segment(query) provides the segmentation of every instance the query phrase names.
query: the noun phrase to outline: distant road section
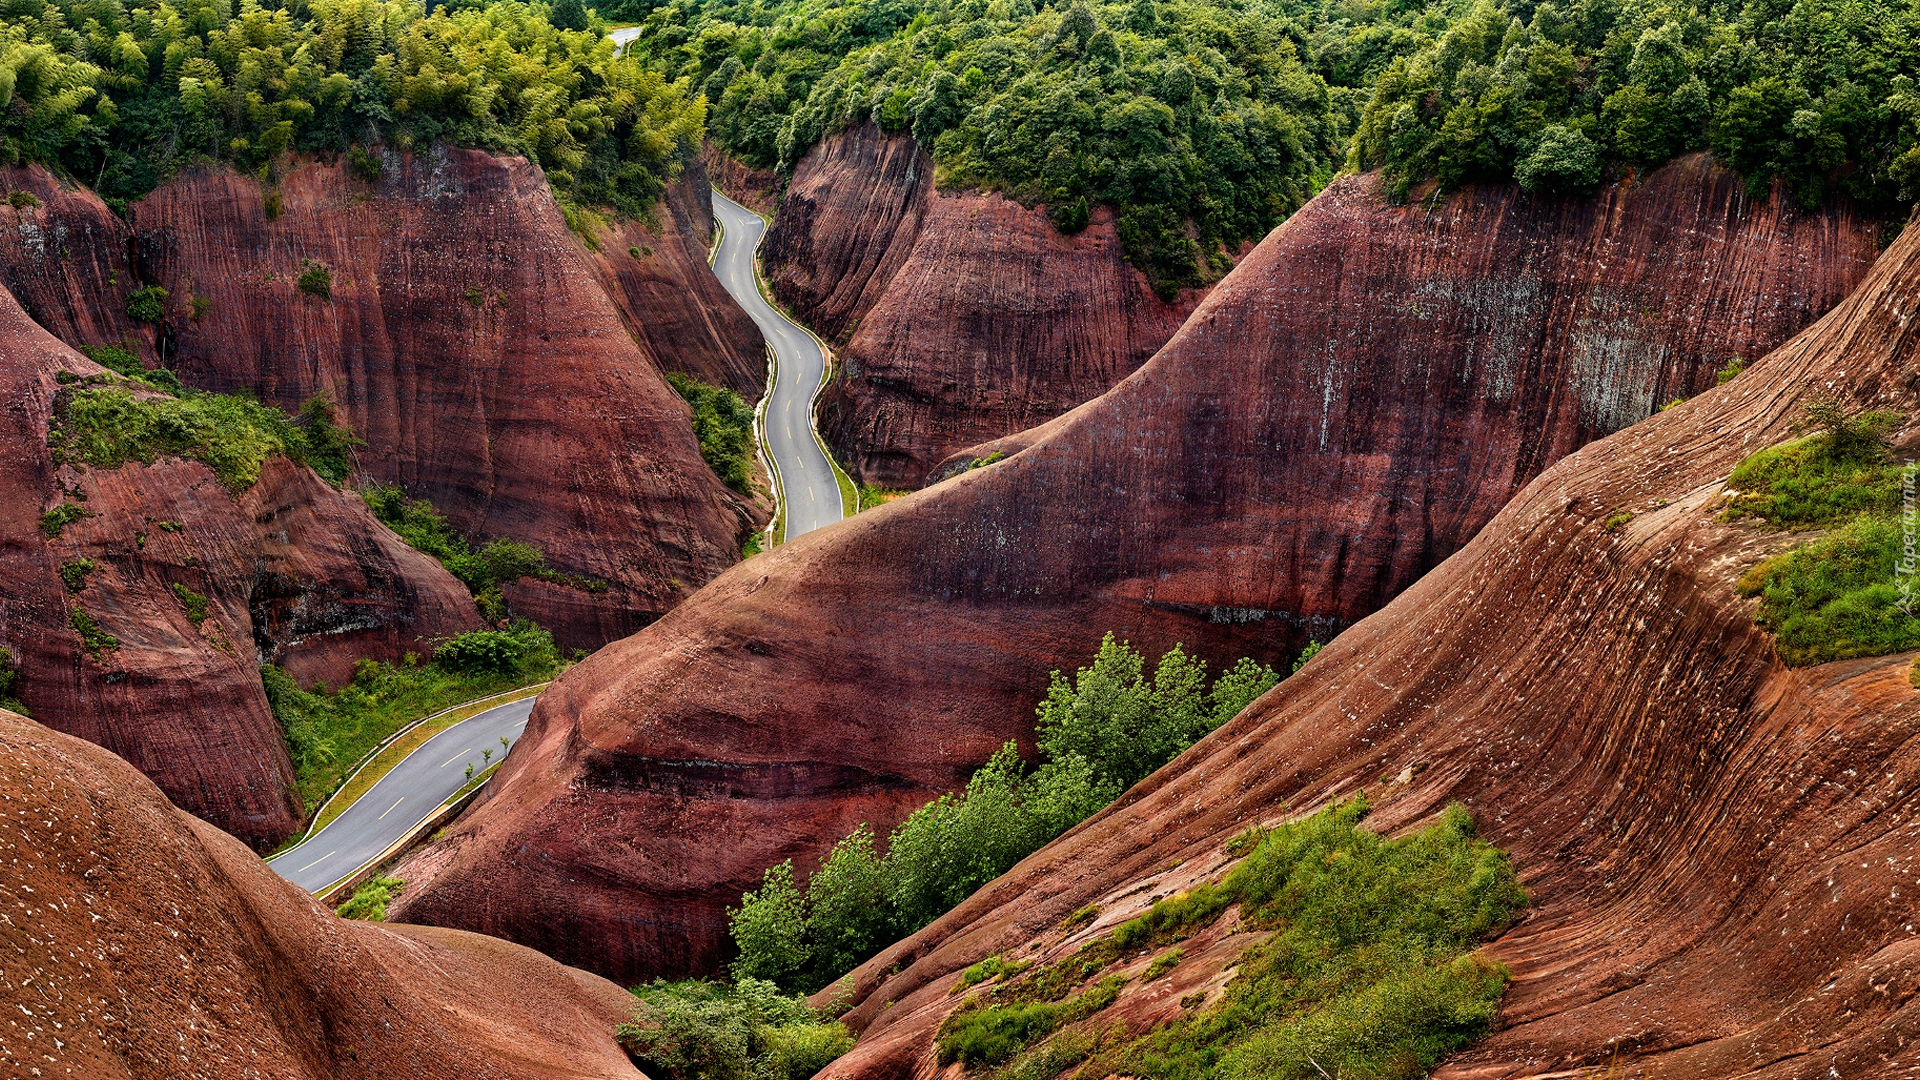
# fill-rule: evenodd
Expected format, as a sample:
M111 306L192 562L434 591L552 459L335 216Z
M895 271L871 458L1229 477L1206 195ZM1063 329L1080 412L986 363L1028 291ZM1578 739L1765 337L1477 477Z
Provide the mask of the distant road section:
M307 891L318 893L375 858L427 818L469 781L465 767L471 763L476 775L505 756L499 739L518 740L536 700L531 697L489 709L442 731L406 757L353 804L313 836L268 861L273 870ZM490 763L482 755L490 748L493 752Z
M790 539L845 518L846 513L836 475L813 430L813 397L825 376L826 359L819 341L772 306L760 292L755 279L755 255L766 227L764 219L715 190L712 207L725 232L712 267L725 288L751 316L776 354L776 378L765 414L767 449L779 472L786 515L786 537Z
M637 38L641 28L635 26L615 29L610 31L608 36L616 45L616 54L622 51L633 41Z

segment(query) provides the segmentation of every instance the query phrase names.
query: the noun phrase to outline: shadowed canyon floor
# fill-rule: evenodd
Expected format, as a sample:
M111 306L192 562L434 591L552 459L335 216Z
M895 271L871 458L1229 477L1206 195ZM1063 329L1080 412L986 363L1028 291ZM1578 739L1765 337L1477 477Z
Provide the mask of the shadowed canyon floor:
M1815 214L1748 199L1736 179L1695 157L1582 201L1537 200L1500 186L1460 191L1437 206L1387 206L1373 177L1343 178L1259 245L1207 298L1153 361L1106 395L1038 430L1025 451L800 540L731 570L655 626L590 658L544 694L489 799L409 864L399 917L496 933L620 978L715 969L725 954L724 909L770 865L790 856L803 868L862 820L883 832L932 793L955 787L1006 738L1025 737L1049 668L1081 664L1109 629L1154 656L1179 640L1216 664L1243 653L1274 662L1374 611L1467 541L1516 492L1556 458L1707 385L1730 357L1755 357L1781 343L1851 291L1872 261L1878 226L1836 206Z

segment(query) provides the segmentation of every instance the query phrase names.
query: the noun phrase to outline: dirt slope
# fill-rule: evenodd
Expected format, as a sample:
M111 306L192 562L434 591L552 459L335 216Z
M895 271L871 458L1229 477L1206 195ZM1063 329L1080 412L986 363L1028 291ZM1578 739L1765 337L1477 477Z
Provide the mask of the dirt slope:
M359 657L396 660L409 651L427 653L431 640L482 626L468 590L433 560L409 547L372 517L361 499L280 458L266 463L256 484L235 495L203 464L174 458L104 470L53 462L46 439L62 375L114 379L29 320L9 294L0 294L0 493L0 644L19 665L14 692L45 724L109 747L155 779L175 803L256 845L272 846L291 832L299 818L282 731L267 709L257 665L278 662L301 680L345 681ZM119 643L90 655L71 622L77 609ZM48 537L41 514L71 502L89 514ZM208 617L196 625L175 585L207 598ZM62 565L91 562L77 592L62 581Z
M955 971L992 953L1058 958L1094 929L1067 937L1052 929L1081 904L1099 903L1102 929L1141 911L1154 898L1219 872L1224 842L1247 826L1305 812L1364 787L1377 806L1373 828L1412 827L1455 798L1475 811L1486 837L1510 849L1532 895L1531 913L1490 947L1515 973L1496 1033L1437 1077L1573 1077L1582 1065L1668 1080L1920 1076L1920 966L1911 903L1920 812L1920 694L1907 680L1913 653L1785 669L1733 582L1789 539L1716 519L1726 476L1748 454L1790 436L1809 392L1825 389L1849 405L1920 413L1914 316L1920 301L1920 229L1909 228L1849 301L1733 382L1568 457L1536 480L1455 557L1329 646L1308 667L1095 819L1026 861L936 924L873 959L858 972L860 1046L832 1070L842 1078L932 1076L930 1049ZM1178 1012L1177 998L1212 982L1237 945L1189 950L1169 980L1132 990L1092 1024ZM1621 509L1637 515L1615 531L1604 522Z
M1764 353L1844 296L1869 266L1878 227L1837 208L1815 216L1747 200L1734 179L1693 158L1632 186L1573 202L1533 200L1507 188L1461 192L1436 209L1384 206L1372 177L1343 179L1264 241L1206 300L1154 361L1105 396L1050 424L1028 450L802 539L731 570L650 630L600 652L545 693L489 800L410 866L409 919L491 931L618 977L712 969L725 958L724 907L782 857L804 867L861 820L884 832L932 792L956 787L1002 740L1026 734L1049 669L1083 664L1109 629L1155 655L1180 640L1216 665L1246 653L1284 665L1311 634L1323 638L1372 612L1466 542L1527 481L1558 457L1713 379L1726 357Z
M638 1078L611 1035L628 996L612 984L507 943L452 931L344 922L275 874L230 836L170 806L152 785L117 757L12 714L0 711L0 908L0 938L9 959L0 970L0 1066L11 1077L75 1077L84 1080L348 1080L352 1078Z

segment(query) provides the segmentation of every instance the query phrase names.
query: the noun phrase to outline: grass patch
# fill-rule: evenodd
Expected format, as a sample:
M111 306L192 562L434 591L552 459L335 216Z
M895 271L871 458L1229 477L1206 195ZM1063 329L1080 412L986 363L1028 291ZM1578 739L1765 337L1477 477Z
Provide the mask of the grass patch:
M771 983L747 978L732 986L700 980L658 981L632 989L636 1000L630 1018L616 1028L615 1037L650 1075L670 1080L807 1080L854 1046L854 1036L841 1024L813 1011L802 997L785 995Z
M55 419L49 438L56 462L76 462L107 470L134 460L150 463L168 455L204 462L231 491L242 491L253 486L266 459L283 455L314 470L333 483L341 483L351 470L351 452L359 440L337 420L333 405L324 395L309 399L294 418L241 394L213 394L182 390L175 396L136 396L130 386L118 385L80 385L63 389L56 402Z
M694 429L703 458L728 487L744 494L749 493L754 453L753 430L754 412L740 396L731 390L710 385L683 374L671 372L666 376L673 387L692 408Z
M857 505L859 511L864 511L884 504L909 494L909 490L889 488L867 484L859 487L856 503L851 503L847 505Z
M336 909L336 913L343 918L375 922L384 922L388 904L399 895L405 884L402 879L387 877L377 877L367 881L356 888L351 897Z
M1434 825L1404 838L1386 839L1358 827L1369 807L1358 797L1265 833L1246 859L1220 882L1167 900L1071 957L1004 985L990 987L943 1025L938 1045L941 1058L977 1066L1012 1061L1008 1075L1052 1075L1090 1059L1086 1075L1118 1074L1149 1078L1247 1077L1310 1080L1326 1075L1358 1080L1416 1077L1483 1034L1494 1016L1508 973L1470 950L1522 911L1527 900L1504 853L1473 837L1471 816L1455 804ZM1272 933L1245 954L1220 1003L1135 1037L1092 1038L1070 1031L1033 1046L1075 1016L1071 989L1125 958L1144 942L1188 937L1236 904L1246 924ZM1176 948L1156 960L1148 972L1178 954Z
M340 785L347 771L368 752L413 720L446 707L552 678L563 664L549 634L531 624L520 624L510 631L492 632L513 638L519 646L510 668L458 669L437 659L423 664L414 653L398 664L361 660L351 682L333 692L319 685L303 690L283 670L268 664L260 669L270 707L284 728L303 806L310 813ZM441 645L443 650L471 635L463 635Z
M1842 419L1825 426L1825 430L1790 443L1764 449L1743 461L1732 473L1726 485L1735 492L1720 516L1725 521L1756 519L1776 529L1812 527L1845 521L1864 513L1889 513L1898 509L1900 467L1892 463L1882 435L1899 417L1890 413L1869 413L1859 417Z
M169 588L180 602L190 622L198 629L210 616L209 598L179 583L173 583Z
M78 350L99 365L118 374L144 383L151 388L164 393L178 394L183 388L174 372L163 368L147 369L135 354L123 346L111 344L78 346Z
M94 512L74 502L65 501L43 514L40 519L40 528L47 539L57 539L68 525L80 520L96 516Z
M101 661L104 654L119 650L120 642L117 637L105 631L91 614L77 606L70 612L69 625L80 636L84 650L96 661Z
M77 593L85 589L87 576L96 568L91 559L81 558L62 563L58 571L64 585L69 593Z
M0 707L14 712L22 716L31 716L26 707L15 697L15 686L18 675L17 662L10 650L0 647Z

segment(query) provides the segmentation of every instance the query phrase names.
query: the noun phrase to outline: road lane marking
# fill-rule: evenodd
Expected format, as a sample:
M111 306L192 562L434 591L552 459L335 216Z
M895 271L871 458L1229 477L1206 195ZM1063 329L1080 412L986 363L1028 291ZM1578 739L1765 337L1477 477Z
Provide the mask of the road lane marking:
M313 867L318 865L334 855L336 851L330 851L313 862L299 868L299 872L303 872Z
M381 815L378 820L383 820L405 800L403 795L385 812Z
M463 749L463 750L442 764L439 768L444 768L448 765L460 760L464 757L471 754L472 748Z

